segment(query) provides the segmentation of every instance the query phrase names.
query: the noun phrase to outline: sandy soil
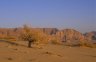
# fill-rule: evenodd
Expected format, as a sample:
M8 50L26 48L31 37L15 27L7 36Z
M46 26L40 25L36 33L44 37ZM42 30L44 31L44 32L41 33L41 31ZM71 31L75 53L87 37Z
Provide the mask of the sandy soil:
M4 42L0 42L0 62L96 62L96 48L79 47L66 47L62 45L49 45L51 44L43 45L34 45L34 47L32 48L27 48L27 45L26 44L21 42L22 43L18 42L23 45L13 45L9 43Z

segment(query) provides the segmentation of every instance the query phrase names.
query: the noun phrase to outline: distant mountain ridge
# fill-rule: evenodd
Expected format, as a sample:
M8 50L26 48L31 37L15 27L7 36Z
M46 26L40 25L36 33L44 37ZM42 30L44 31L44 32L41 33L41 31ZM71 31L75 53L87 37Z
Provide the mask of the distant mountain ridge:
M65 42L75 42L88 40L89 41L96 41L96 31L94 31L83 34L73 29L66 29L60 30L56 28L32 28L32 30L39 30L46 34L51 36L56 37L61 40L58 41ZM1 38L5 36L11 36L18 37L22 31L24 29L20 28L0 28L0 38Z

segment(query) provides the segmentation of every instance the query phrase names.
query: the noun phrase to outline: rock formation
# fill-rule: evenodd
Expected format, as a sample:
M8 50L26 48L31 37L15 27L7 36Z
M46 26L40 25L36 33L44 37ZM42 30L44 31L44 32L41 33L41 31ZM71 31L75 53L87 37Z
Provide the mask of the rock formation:
M96 43L96 31L91 31L93 32L89 32L84 34L88 39L94 43Z
M51 41L53 38L59 42L66 43L66 42L69 43L75 43L89 41L96 40L96 32L92 32L84 34L84 35L81 33L73 29L67 29L59 30L55 28L32 28L32 30L37 30L42 32L44 33L40 35L42 35L43 38L43 35L46 36L44 35L45 33L48 37L48 41ZM11 37L10 36L14 38L14 36L17 40L18 36L22 33L22 28L0 28L0 38L3 38L7 36L7 37Z
M86 41L86 37L81 33L73 29L63 29L65 30L61 30L56 33L56 35L60 40L62 42L66 43L77 44L77 43Z

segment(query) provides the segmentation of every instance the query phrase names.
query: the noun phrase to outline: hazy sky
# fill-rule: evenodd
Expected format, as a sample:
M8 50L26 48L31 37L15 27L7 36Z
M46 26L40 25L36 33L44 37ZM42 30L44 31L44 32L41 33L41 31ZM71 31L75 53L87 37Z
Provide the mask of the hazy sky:
M15 27L22 26L24 24L30 24L34 27L52 27L61 28L59 29L64 28L73 28L77 30L82 32L86 32L95 30L96 32L96 0L0 0L0 27Z

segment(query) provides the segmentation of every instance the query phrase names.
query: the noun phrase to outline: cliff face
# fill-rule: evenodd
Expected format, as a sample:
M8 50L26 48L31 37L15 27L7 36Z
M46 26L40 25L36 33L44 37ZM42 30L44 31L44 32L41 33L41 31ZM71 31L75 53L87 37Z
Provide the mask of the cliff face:
M95 44L96 42L96 31L91 31L93 32L89 32L84 34L89 40L94 42Z
M86 40L89 41L89 40L92 41L92 40L96 40L96 32L90 32L90 33L86 33L84 36L83 34L73 29L64 29L64 30L59 30L55 28L32 28L32 30L38 30L41 31L47 35L48 35L48 37L52 38L51 37L55 37L60 40L59 41L61 41L61 42L72 42L72 43L76 43L81 41L83 42L83 41L86 41ZM22 28L0 28L0 38L4 37L4 36L13 36L13 37L18 37L22 33ZM50 35L50 36L49 35Z
M60 31L58 29L54 28L43 28L43 32L50 35L55 35L56 33L56 32Z
M15 35L20 34L20 33L22 30L22 28L0 28L0 34L5 35L10 35L14 36ZM59 30L55 28L32 28L32 30L36 30L41 31L49 35L57 34L55 33Z
M1 34L11 35L15 35L21 32L23 30L20 28L7 28L3 29L0 29L0 34L3 33Z
M17 39L20 34L22 31L22 29L20 28L0 28L0 39L10 38L14 39L12 38Z
M73 29L63 29L65 30L58 31L56 34L56 35L60 40L62 42L73 43L77 43L86 41L87 39L83 34Z

